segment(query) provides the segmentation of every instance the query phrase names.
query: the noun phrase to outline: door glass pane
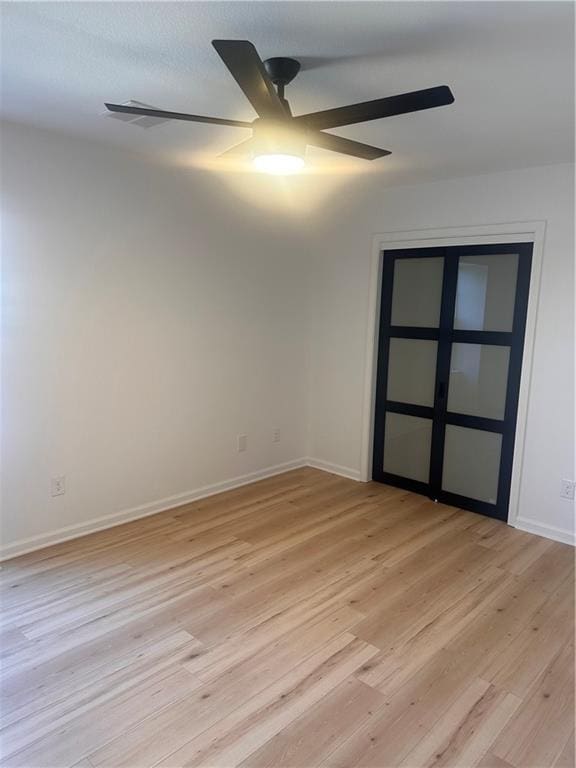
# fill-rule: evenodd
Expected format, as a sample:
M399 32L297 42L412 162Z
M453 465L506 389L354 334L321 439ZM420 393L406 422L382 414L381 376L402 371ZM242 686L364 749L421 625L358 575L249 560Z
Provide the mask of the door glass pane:
M468 256L460 257L459 261L454 328L461 330L512 331L518 263L518 254L502 254L485 256Z
M431 445L432 420L389 412L386 412L385 424L384 471L404 477L428 483Z
M391 319L391 324L399 326L439 327L444 261L444 257L427 257L395 259Z
M446 425L442 487L443 490L493 504L497 504L497 494L502 436L499 434L451 425Z
M504 419L510 350L510 347L462 343L454 343L452 347L448 396L448 411L500 420Z
M437 342L429 340L396 338L391 338L390 343L388 373L387 399L395 401L428 406L432 406L434 402L434 394L436 371Z

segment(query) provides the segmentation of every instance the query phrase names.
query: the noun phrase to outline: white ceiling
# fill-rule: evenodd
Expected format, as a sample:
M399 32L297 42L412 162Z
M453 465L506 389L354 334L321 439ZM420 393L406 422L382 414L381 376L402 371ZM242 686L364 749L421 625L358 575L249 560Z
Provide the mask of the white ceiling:
M457 101L451 106L334 130L333 132L390 149L392 156L374 162L391 180L414 181L569 161L573 159L574 80L574 7L568 2L253 2L10 2L2 4L2 116L10 120L57 129L157 155L175 156L188 152L218 152L247 137L244 130L185 123L170 123L146 130L103 117L103 102L142 101L165 109L249 120L256 116L209 42L214 38L250 39L263 58L285 54L301 59L304 69L286 93L296 114L443 84L450 85Z

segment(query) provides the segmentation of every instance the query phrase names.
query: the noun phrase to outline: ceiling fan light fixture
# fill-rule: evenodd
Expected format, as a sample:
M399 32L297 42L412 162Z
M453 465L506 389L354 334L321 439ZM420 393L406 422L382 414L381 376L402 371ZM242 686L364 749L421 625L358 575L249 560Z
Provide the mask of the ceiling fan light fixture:
M303 169L305 165L304 158L300 155L277 152L275 153L263 153L255 155L252 161L255 168L260 172L276 175L291 175L297 173Z
M252 162L257 171L275 175L289 175L294 174L302 170L305 164L304 158L306 145L304 133L276 121L264 120L257 120L253 125L253 141Z

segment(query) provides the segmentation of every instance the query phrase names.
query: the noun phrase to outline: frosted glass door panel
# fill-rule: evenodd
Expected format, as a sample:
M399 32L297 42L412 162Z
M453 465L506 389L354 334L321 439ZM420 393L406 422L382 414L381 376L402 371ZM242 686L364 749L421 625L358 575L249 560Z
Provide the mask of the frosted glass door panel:
M399 326L439 327L444 261L444 257L429 257L427 258L407 258L395 259L391 316L391 324Z
M462 343L454 343L452 347L448 395L448 412L459 413L500 420L504 419L508 376L510 347Z
M437 341L417 339L391 338L390 343L388 369L387 400L429 406L433 406L436 375Z
M384 471L390 473L422 482L428 484L429 476L432 424L432 420L390 412L386 412L385 421Z
M497 495L502 438L501 434L451 425L446 425L442 490L493 504L497 504Z
M454 328L458 330L499 331L512 332L518 265L518 254L503 254L486 256L464 256L459 259Z

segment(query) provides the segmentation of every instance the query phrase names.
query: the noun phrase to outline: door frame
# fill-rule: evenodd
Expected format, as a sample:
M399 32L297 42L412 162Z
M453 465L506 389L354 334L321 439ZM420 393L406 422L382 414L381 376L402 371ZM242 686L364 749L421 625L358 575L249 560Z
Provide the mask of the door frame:
M362 412L362 435L360 465L360 479L366 483L372 479L372 451L373 445L380 302L382 283L382 252L386 250L467 245L481 245L526 242L533 243L532 262L518 404L508 515L508 523L514 525L519 513L519 502L523 463L526 425L532 374L532 366L546 227L546 220L455 227L392 231L373 235L371 266L370 271L364 381L364 398Z

